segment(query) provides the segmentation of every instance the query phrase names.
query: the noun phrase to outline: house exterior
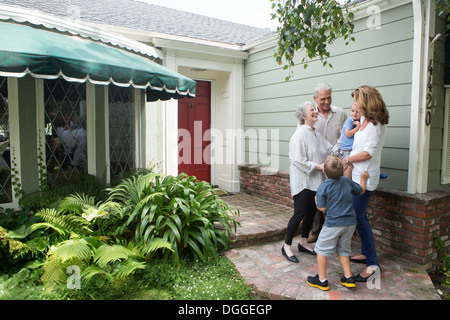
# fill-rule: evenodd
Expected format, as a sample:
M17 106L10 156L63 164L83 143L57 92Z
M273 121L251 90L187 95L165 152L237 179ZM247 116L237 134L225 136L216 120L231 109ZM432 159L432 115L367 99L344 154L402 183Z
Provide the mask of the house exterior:
M242 25L132 0L95 1L79 0L69 2L52 0L53 1L0 1L5 4L35 9L41 12L72 20L124 36L155 48L160 52L163 57L161 63L168 68L193 79L209 83L210 87L210 123L202 125L200 142L205 148L214 149L212 158L197 156L195 162L193 151L190 165L193 171L203 167L210 172L210 181L215 185L232 192L239 191L239 180L238 159L243 158L243 146L235 139L226 139L225 132L239 132L243 130L244 62L249 57L244 46L272 34L272 31ZM146 134L146 145L143 149L146 164L159 162L164 173L178 175L179 158L178 129L178 101L147 103ZM211 131L224 136L220 144L211 137ZM215 161L214 150L225 158L225 152L228 160ZM194 129L191 125L191 142L194 143ZM198 108L193 108L191 113L201 113ZM184 107L189 109L195 101ZM196 121L193 117L190 122Z
M446 136L445 125L445 92L443 75L445 60L445 21L443 17L435 18L432 2L427 2L420 8L410 1L366 1L359 4L355 16L355 42L345 47L344 41L337 41L330 47L331 57L329 61L335 68L323 68L318 60L309 62L306 71L300 63L294 71L294 79L286 83L282 80L286 74L277 65L273 58L273 43L266 48L253 48L246 62L245 85L245 127L280 127L279 168L288 169L288 142L297 121L292 117L292 109L301 102L312 100L312 91L315 85L321 81L329 83L333 89L333 104L348 110L352 101L350 95L352 90L362 84L369 84L378 88L389 108L390 120L383 156L382 169L392 178L382 186L387 188L405 191L412 194L447 189L449 181L447 175L448 152L443 140ZM429 39L439 34L441 36L431 45ZM430 114L421 109L425 104L429 106ZM422 25L422 34L416 33L417 25ZM425 100L429 92L433 98L430 103ZM432 85L432 91L426 91L426 84ZM429 67L434 69L428 72Z
M131 116L141 127L140 140L135 140L139 156L133 165L143 167L154 161L160 163L165 174L177 174L182 171L191 172L230 192L247 192L290 206L288 144L297 124L294 114L297 105L305 101L311 101L315 85L323 81L333 87L333 104L349 111L353 89L363 84L375 86L381 93L388 107L390 118L382 159L382 172L389 174L390 180L381 183L373 198L369 211L377 242L385 250L430 267L436 262L437 254L433 244L433 234L439 235L449 246L450 192L450 148L449 137L450 83L446 82L446 32L445 19L435 14L434 1L399 0L395 1L377 0L359 1L352 10L355 14L355 41L346 47L339 39L330 47L332 68L324 68L318 60L309 61L306 69L298 62L293 77L288 83L284 79L287 74L273 57L277 34L268 30L250 27L131 0L14 1L0 0L0 4L36 9L36 15L49 15L122 36L154 49L159 63L168 68L197 81L198 91L194 99L145 102L141 111ZM99 168L92 173L99 174Z
M195 97L196 82L161 65L161 51L128 38L77 22L14 6L0 5L0 30L3 35L0 51L0 87L2 147L0 197L3 207L17 206L19 188L28 193L39 190L42 179L47 179L52 186L78 182L82 173L108 179L118 173L145 166L144 144L146 133L144 122L147 102Z

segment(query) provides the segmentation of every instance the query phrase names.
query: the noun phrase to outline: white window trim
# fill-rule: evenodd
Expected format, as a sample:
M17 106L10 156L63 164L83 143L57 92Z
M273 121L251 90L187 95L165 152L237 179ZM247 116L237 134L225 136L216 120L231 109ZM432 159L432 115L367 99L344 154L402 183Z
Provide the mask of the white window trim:
M445 104L444 121L443 144L442 158L441 179L441 184L450 184L450 88L445 88Z
M18 143L20 134L18 127L18 78L7 77L7 84L8 92L9 124L10 130L9 134L11 154L11 175L14 169L18 171L18 176L21 177L20 166L20 160L21 162L20 153L16 151L19 150L19 145ZM19 199L15 197L14 186L12 186L12 202L0 204L1 207L5 208L18 208L18 201ZM13 161L13 157L16 159Z
M142 154L143 136L141 123L143 114L142 109L142 104L143 90L133 88L134 102L135 111L134 109L135 123L135 161L134 165L136 169L146 165L143 163Z

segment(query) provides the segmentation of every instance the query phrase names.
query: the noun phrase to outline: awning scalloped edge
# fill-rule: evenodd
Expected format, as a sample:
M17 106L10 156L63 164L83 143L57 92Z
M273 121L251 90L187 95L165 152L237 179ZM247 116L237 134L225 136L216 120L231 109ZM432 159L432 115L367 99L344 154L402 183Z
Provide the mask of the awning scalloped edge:
M141 89L145 90L147 89L159 91L164 91L171 94L176 94L184 96L195 97L195 93L191 93L190 90L184 91L180 91L178 88L172 89L167 88L165 85L161 87L153 86L149 82L145 85L139 85L135 84L132 80L126 83L116 82L111 78L107 81L94 80L90 78L89 74L82 78L76 78L67 76L60 70L59 74L53 75L49 75L37 74L30 71L28 67L22 72L8 72L0 71L0 76L7 77L12 77L21 78L28 74L37 79L52 80L58 79L60 77L69 82L85 83L87 81L95 85L106 85L113 84L119 87L127 87L131 86L137 89Z

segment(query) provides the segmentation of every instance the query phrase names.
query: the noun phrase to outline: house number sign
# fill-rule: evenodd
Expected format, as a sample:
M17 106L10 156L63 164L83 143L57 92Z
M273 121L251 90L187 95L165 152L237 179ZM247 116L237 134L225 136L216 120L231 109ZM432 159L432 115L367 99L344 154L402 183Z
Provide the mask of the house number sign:
M432 63L433 59L430 59L428 67L428 74L427 87L426 106L426 113L425 122L428 127L431 123L431 111L432 105L431 107L432 99L432 90L433 92L432 77L433 72Z

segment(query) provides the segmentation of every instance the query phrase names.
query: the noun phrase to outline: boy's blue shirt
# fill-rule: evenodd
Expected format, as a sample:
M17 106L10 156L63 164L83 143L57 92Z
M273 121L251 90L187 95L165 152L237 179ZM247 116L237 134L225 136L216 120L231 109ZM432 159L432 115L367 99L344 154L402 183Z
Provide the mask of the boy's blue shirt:
M352 125L354 120L352 118L348 118L343 124L342 127L341 134L339 142L339 148L341 149L348 150L352 150L354 140L354 136L350 137L347 137L345 133L345 129L351 130L356 126Z
M328 227L336 227L347 226L356 224L356 214L353 208L352 195L359 196L363 190L361 186L347 177L342 176L338 179L327 179L319 185L316 193L317 207L326 208L325 219L324 225Z

